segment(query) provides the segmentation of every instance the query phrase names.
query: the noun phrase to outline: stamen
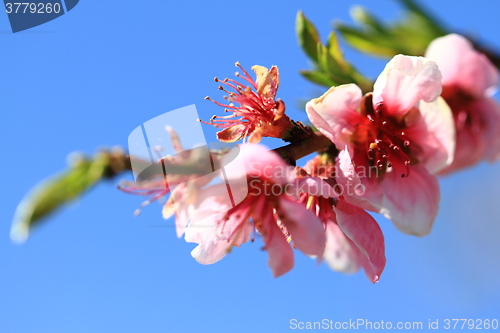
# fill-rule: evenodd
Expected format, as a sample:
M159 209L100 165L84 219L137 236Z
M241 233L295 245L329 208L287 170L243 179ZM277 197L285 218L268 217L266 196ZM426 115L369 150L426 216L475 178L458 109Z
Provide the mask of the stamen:
M364 126L368 126L367 131L368 135L366 143L368 159L380 170L387 168L393 168L394 159L403 163L407 172L401 174L403 178L408 176L409 172L409 167L411 160L407 154L408 150L404 149L410 145L410 141L406 137L406 133L399 128L400 124L387 118L382 120L384 116L383 109L383 104L379 103L373 107L371 96L367 96L363 105L363 113L368 121Z
M145 201L140 204L139 208L137 208L134 212L134 216L138 216L141 212L143 208L171 192L170 191L170 189L165 189L163 190L162 190L156 195L150 199Z
M215 76L214 81L222 84L218 86L219 90L224 91L227 95L222 97L229 103L226 104L215 101L208 96L204 98L225 109L224 112L232 112L232 114L225 117L212 118L209 122L203 122L201 123L208 124L221 128L227 128L239 124L246 124L247 128L246 133L251 134L255 128L263 124L273 125L276 112L276 107L275 94L278 86L270 86L272 93L269 95L261 95L256 91L258 87L257 83L241 65L238 61L234 65L239 68L242 74L236 71L235 75L248 83L247 85L226 77L223 81ZM228 119L230 118L238 118L236 119Z

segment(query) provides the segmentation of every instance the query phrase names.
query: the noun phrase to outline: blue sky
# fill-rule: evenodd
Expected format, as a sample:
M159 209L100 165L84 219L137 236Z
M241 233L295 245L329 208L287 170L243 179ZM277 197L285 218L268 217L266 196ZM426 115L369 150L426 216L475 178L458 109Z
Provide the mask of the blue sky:
M378 218L386 238L387 266L378 284L371 285L361 273L351 276L341 275L297 252L294 270L279 279L272 279L260 241L238 248L216 265L202 266L189 256L194 246L176 238L171 221L163 221L159 204L148 206L138 218L132 214L143 199L118 192L115 181L100 184L87 196L57 214L22 246L11 243L8 230L17 204L35 183L65 167L66 156L74 150L92 153L99 147L126 146L129 133L143 122L172 110L194 103L205 120L222 110L202 98L206 96L222 97L212 77L232 76L236 60L248 68L255 64L279 66L282 80L278 96L287 102L287 111L293 119L304 120L306 115L299 109L300 100L317 96L325 90L302 80L297 70L310 67L295 39L294 24L296 12L301 8L326 38L334 18L349 21L348 8L355 3L364 5L386 19L397 19L400 9L394 1L321 1L313 2L229 1L207 2L181 1L81 1L72 11L55 20L25 32L11 34L7 15L0 15L0 110L3 178L0 189L0 332L95 332L288 332L291 319L306 321L365 319L372 321L420 321L424 323L449 318L500 319L500 260L500 223L500 165L483 165L443 179L441 210L431 235L421 239L400 234L386 219ZM423 1L452 28L470 32L500 49L497 1L428 1ZM376 77L385 63L347 50L347 57L366 74ZM215 130L204 127L207 138L213 137ZM273 147L281 143L270 140L265 142Z

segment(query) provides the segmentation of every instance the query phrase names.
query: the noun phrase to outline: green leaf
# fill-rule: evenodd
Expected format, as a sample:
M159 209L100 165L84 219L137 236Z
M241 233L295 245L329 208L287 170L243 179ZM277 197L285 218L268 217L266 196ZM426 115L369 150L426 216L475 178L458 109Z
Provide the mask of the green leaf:
M400 21L394 24L386 24L380 21L367 10L359 6L355 6L351 11L351 15L358 24L357 28L342 24L337 24L337 28L348 44L360 51L373 56L391 57L397 54L416 55L423 55L427 47L432 40L447 33L436 20L413 0L398 0L406 9L405 17Z
M373 56L391 57L398 53L398 45L386 37L386 38L369 34L343 24L337 24L336 27L339 32L346 41L349 44L356 49L369 54Z
M354 20L358 23L365 26L370 28L375 32L383 34L387 32L387 28L374 16L367 10L361 6L356 5L352 7L351 11L351 15Z
M298 11L296 19L296 33L299 44L307 55L314 61L317 62L317 45L320 41L319 35L316 29L312 23L306 18L302 11Z
M352 78L350 74L351 69L342 58L342 65L330 55L327 48L321 44L318 44L318 63L321 69L331 77L338 84L353 83Z
M397 0L401 3L411 12L421 17L426 20L426 25L434 34L434 38L445 35L448 33L441 25L436 18L427 11L413 0Z
M328 87L328 88L336 84L333 81L327 76L323 73L318 71L311 71L301 70L300 73L303 76L308 80L314 83L324 86Z
M328 51L329 54L336 60L338 64L344 68L345 68L347 64L345 60L344 61L343 53L340 47L338 39L336 34L333 30L328 37L326 47Z
M301 33L308 37L301 40L308 40L309 54L312 54L312 43L316 40L314 56L309 55L315 60L316 66L315 70L311 71L301 71L301 74L310 81L327 87L336 86L343 84L356 83L361 87L364 92L371 91L372 82L361 74L348 62L344 58L336 33L333 30L328 37L326 45L321 42L316 31L312 25L303 15L299 10L297 18L297 32L302 31L309 31L305 26L310 26L314 30L314 34Z
M36 185L17 207L11 231L11 238L18 242L24 242L28 237L32 228L38 224L41 220L61 207L85 193L94 185L104 177L106 177L109 170L111 157L109 153L102 152L97 154L93 159L89 159L81 157L70 166L69 170L64 171Z

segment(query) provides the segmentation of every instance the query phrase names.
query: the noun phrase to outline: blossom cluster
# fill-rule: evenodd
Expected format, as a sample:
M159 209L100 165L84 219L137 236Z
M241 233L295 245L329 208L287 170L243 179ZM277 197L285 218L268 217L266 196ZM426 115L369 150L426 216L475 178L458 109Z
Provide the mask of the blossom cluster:
M254 65L256 80L237 63L244 75L237 74L246 84L230 79L214 80L223 84L219 88L228 93L226 105L209 99L230 113L222 117L215 116L206 123L223 129L216 136L223 142L243 141L235 153L222 157L220 174L224 182L213 185L212 175L204 181L192 176L197 185L177 184L164 208L164 217L176 216L177 235L196 245L191 255L201 264L212 264L222 259L234 247L261 237L268 255L268 264L275 277L285 274L294 266L294 248L320 262L324 260L334 270L351 274L362 268L370 281L378 282L386 263L383 231L371 214L379 213L386 217L403 233L420 236L429 234L438 213L440 192L437 175L445 175L474 165L482 160L495 161L500 155L500 106L492 97L498 82L498 73L487 57L475 50L471 43L459 35L452 34L437 39L430 44L425 57L398 55L391 59L373 85L373 91L365 94L354 84L335 86L306 104L307 117L317 131L308 135L326 137L328 144L311 150L319 153L302 167L291 166L279 153L259 144L262 137L286 138L295 124L286 114L283 101L275 99L279 83L279 69L274 65L270 70Z

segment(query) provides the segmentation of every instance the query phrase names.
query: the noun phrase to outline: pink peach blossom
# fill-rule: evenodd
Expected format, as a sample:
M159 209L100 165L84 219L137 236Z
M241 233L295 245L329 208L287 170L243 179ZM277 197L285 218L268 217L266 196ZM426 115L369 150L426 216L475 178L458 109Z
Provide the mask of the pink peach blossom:
M365 200L392 221L398 229L406 233L422 236L428 234L437 214L440 198L438 182L433 174L446 167L452 162L455 147L453 119L450 109L439 95L441 94L441 75L435 63L425 58L397 55L389 62L374 84L373 94L362 95L360 88L353 84L333 87L322 96L307 103L306 110L312 123L340 149L348 151L356 169L362 169L365 173L361 181L367 191L358 197Z
M201 190L195 205L196 211L195 215L186 228L185 240L199 244L192 252L193 257L202 264L211 264L223 258L233 246L239 246L250 239L251 234L257 232L262 236L269 257L268 264L275 277L282 275L292 269L294 262L292 248L289 243L304 253L321 259L325 248L325 233L322 223L314 214L298 201L298 185L304 191L312 190L315 194L328 196L335 195L331 187L323 183L320 179L312 177L300 182L294 180L293 168L285 164L280 156L260 145L242 145L238 158L243 159L246 170L225 168L226 176L229 180L242 180L241 186L248 186L248 195L238 204L232 207L231 200L227 199L227 189L223 186L212 186Z
M465 38L455 33L435 39L429 46L425 55L436 62L442 74L443 91L442 95L452 110L456 128L456 149L453 163L438 173L447 174L474 165L482 160L492 162L500 157L500 105L491 97L498 85L498 71L485 55L475 50L471 43Z

